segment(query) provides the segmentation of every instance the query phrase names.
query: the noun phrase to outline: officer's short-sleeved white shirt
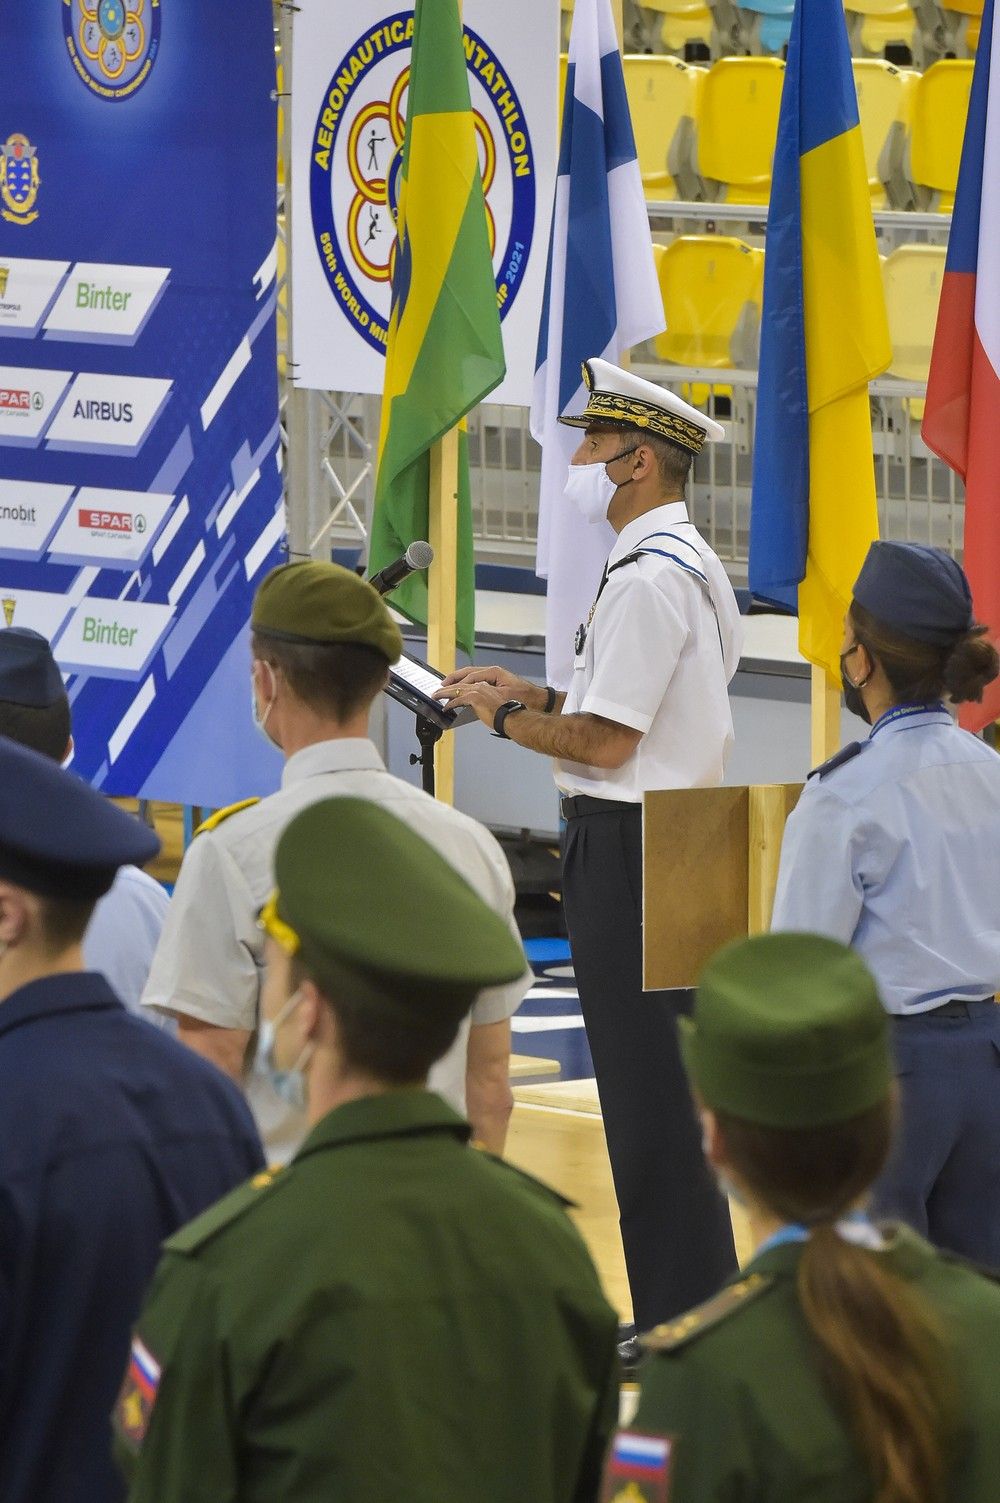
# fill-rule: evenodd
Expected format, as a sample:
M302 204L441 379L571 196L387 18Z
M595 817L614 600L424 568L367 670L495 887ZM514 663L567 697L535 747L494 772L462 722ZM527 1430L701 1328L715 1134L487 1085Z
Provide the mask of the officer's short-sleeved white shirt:
M639 803L647 790L718 785L734 735L727 685L736 671L742 647L742 630L736 598L723 565L691 523L682 501L656 508L629 523L619 535L608 561L608 573L582 648L575 657L573 678L562 713L588 712L643 732L637 748L620 769L605 770L567 761L555 762L556 783L564 793ZM615 570L614 565L642 547L644 556Z
M273 889L273 857L280 833L300 810L328 797L347 796L369 799L404 821L453 865L483 899L518 934L513 914L515 892L507 860L495 838L479 823L388 773L370 740L342 739L311 745L292 756L284 767L281 790L197 836L186 852L142 1002L144 1007L173 1011L226 1029L251 1030L257 1027L263 962L263 938L257 923L258 913ZM465 1111L465 1062L470 1023L489 1024L512 1016L532 981L527 966L520 981L482 991L452 1048L431 1072L430 1085L460 1111ZM267 1081L255 1074L248 1083L247 1094L271 1161L290 1158L306 1133L306 1118L277 1097ZM361 851L330 854L353 863L364 859ZM391 915L374 912L372 923L391 923Z

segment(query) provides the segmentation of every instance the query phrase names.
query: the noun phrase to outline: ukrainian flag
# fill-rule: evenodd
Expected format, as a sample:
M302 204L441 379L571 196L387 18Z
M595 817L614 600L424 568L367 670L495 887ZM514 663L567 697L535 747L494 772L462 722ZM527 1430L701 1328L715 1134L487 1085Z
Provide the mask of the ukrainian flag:
M799 614L799 651L838 682L843 620L865 553L878 530L868 382L889 367L891 350L842 0L796 0L784 81L768 218L750 531L749 585L754 596Z
M471 104L458 0L416 0L407 114L398 205L396 258L388 341L370 562L372 572L388 563L429 530L429 449L504 379L505 366L474 119ZM459 437L457 641L470 654L474 644L474 567L467 438L463 423ZM428 603L426 574L413 574L392 595L392 604L416 622L427 624Z

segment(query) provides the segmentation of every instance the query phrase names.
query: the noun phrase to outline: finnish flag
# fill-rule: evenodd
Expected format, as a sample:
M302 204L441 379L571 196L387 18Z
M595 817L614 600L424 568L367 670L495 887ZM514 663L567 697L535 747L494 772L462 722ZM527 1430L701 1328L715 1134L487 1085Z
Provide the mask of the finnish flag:
M588 617L615 534L607 523L589 524L564 493L570 457L580 441L580 431L558 425L559 414L581 412L587 403L582 377L583 360L596 356L618 363L624 350L664 330L664 321L645 202L610 0L576 0L570 39L559 162L530 421L531 432L542 448L536 573L547 580L546 653L548 683L565 690L572 679L575 628Z

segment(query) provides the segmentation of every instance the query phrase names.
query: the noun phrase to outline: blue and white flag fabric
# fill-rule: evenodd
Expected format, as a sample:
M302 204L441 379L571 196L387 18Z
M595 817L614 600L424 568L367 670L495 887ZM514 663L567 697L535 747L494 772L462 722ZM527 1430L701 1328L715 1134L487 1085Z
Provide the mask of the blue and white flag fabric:
M610 0L576 0L570 39L557 181L530 422L531 432L542 447L537 573L548 581L546 631L548 683L567 689L573 670L573 643L577 625L587 618L614 535L608 523L589 524L564 493L569 460L580 439L579 431L558 425L560 414L581 412L586 404L582 375L582 361L595 356L619 363L623 352L665 328L643 190Z

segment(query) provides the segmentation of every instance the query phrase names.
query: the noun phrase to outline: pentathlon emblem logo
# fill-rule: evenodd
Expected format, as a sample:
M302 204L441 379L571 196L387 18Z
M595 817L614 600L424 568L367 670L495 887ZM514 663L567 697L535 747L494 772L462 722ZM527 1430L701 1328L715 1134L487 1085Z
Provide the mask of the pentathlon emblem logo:
M4 219L14 224L28 225L39 217L35 206L40 184L37 150L24 135L14 133L0 148L0 199L2 206L0 213Z
M313 135L310 191L313 228L320 260L334 298L353 327L376 350L385 355L397 245L396 222L413 26L412 9L386 17L361 36L331 78ZM465 28L464 42L501 320L507 315L520 290L534 238L536 201L534 152L519 98L501 61L477 34Z
M62 0L64 32L68 51L78 76L91 91L107 101L116 102L133 96L148 80L159 51L161 24L161 0Z
M5 298L10 273L8 267L0 266L0 299Z
M6 627L11 627L13 624L16 607L16 599L7 597L2 600L2 605Z

